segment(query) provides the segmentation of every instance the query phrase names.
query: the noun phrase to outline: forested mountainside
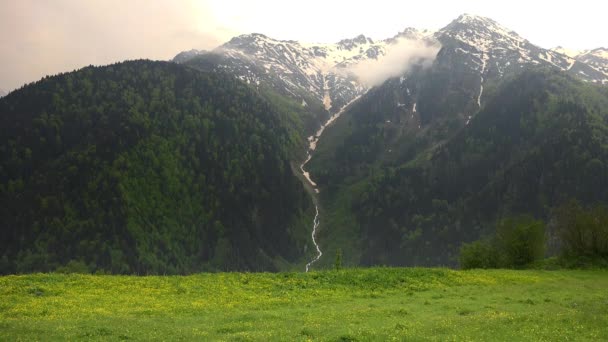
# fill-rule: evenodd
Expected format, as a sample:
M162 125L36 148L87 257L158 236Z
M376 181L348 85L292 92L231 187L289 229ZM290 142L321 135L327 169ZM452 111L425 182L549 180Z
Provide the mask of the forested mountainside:
M253 81L244 77L237 77L241 80L257 90L259 94L275 105L282 111L290 111L289 118L295 118L298 122L298 128L297 132L304 136L310 136L324 122L328 119L329 115L322 102L309 92L299 89L294 89L291 93L287 92L285 86L281 80L270 74L261 82L258 80ZM258 65L246 59L243 60L238 63L222 54L208 53L207 54L195 56L182 62L186 66L202 71L211 73L218 72L228 74L235 76L239 76L238 72L242 72L246 74L261 75L266 73ZM235 69L229 69L218 67L221 65L230 64L233 63Z
M200 72L174 63L143 61L131 61L103 67L91 67L41 80L13 92L0 101L0 273L47 271L69 264L84 266L91 271L148 274L183 273L211 270L273 270L302 261L310 242L308 225L314 215L314 209L300 182L292 173L290 162L302 144L300 119L266 100L256 91L230 75Z
M315 255L324 255L314 267L332 265L337 254L347 265L454 265L460 244L491 234L497 220L516 214L529 214L548 223L554 207L573 198L585 204L607 203L608 153L608 78L606 48L574 52L560 48L550 50L537 46L491 19L465 13L437 32L408 28L391 38L375 41L362 35L332 44L317 44L275 39L257 33L238 36L211 51L189 51L178 54L171 62L132 61L47 77L0 98L0 273L50 271L68 268L113 273L159 274L225 270L272 271L301 267Z
M430 169L425 168L408 171L409 176L398 179L389 175L427 163L440 147L449 147L462 132L471 130L476 119L514 77L537 73L550 75L552 71L573 76L562 82L552 76L544 85L558 82L549 89L586 87L575 80L580 79L589 84L604 84L608 76L599 69L556 51L547 50L536 46L514 32L487 18L464 14L433 35L443 46L430 67L414 67L370 90L349 108L336 123L325 131L307 168L315 182L320 185L325 221L321 228L320 239L327 254L333 255L337 249L343 249L346 263L358 264L428 265L455 264L454 254L461 243L491 230L494 221L507 213L500 210L494 212L486 211L484 222L454 222L447 226L442 222L417 222L430 215L420 210L425 204L414 201L408 208L403 201L390 202L370 195L370 186L381 176L385 187L378 189L377 195L392 193L385 188L393 186L396 192L404 195L416 188L416 196L425 193L437 202L432 213L444 217L449 206L454 212L453 203L445 205L443 192L424 180ZM596 101L604 101L606 88L599 87L584 93L595 94ZM434 175L448 178L434 180L432 184L449 181L453 174L432 169ZM518 103L523 94L514 92L500 95ZM542 216L548 213L531 207L530 214ZM542 107L543 102L532 110L557 110ZM373 208L374 212L365 212L364 207ZM483 208L473 207L466 210L479 211ZM415 177L415 171L424 173ZM477 157L485 161L486 155Z
M454 264L459 245L489 233L497 219L516 214L528 214L545 219L550 218L552 208L571 199L577 199L584 203L608 203L608 192L602 190L608 185L608 167L604 164L608 157L608 90L604 87L586 84L560 71L542 69L522 71L493 90L483 108L464 124L446 117L433 118L420 129L407 126L408 116L385 117L377 113L391 113L371 110L370 106L388 102L382 98L388 96L381 89L373 90L348 112L344 114L342 122L328 131L326 143L321 140L317 158L312 160L312 175L319 174L325 207L337 208L328 223L334 231L326 231L325 241L332 241L332 234L343 240L345 236L356 236L350 242L350 262L359 264L422 265ZM396 125L408 133L395 145ZM338 139L346 134L344 143L333 146L327 143ZM338 246L328 243L327 253Z

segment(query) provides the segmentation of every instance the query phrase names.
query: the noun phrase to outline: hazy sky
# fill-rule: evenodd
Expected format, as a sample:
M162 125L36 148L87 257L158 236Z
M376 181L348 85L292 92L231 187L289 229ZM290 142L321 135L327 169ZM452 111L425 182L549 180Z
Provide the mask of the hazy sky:
M0 89L11 90L47 75L76 69L90 64L97 65L134 58L169 59L182 50L213 48L236 34L254 32L263 33L276 38L320 42L333 42L362 33L375 39L390 37L407 27L439 29L463 12L487 16L514 30L532 42L546 48L558 45L576 49L588 49L608 45L608 36L605 21L608 5L605 0L550 1L516 0L493 1L487 0L418 0L414 1L380 0L367 1L325 0L290 1L286 0L0 0Z

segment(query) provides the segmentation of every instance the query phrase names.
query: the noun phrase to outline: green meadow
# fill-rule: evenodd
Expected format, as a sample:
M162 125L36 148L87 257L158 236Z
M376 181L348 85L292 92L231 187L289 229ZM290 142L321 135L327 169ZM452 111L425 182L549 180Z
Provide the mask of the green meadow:
M608 340L608 272L599 270L570 270L550 271L528 270L478 270L462 271L443 269L406 268L373 268L303 273L221 273L184 276L113 276L65 274L42 274L7 276L0 277L0 341L69 340L133 340L300 341L483 340L517 341Z

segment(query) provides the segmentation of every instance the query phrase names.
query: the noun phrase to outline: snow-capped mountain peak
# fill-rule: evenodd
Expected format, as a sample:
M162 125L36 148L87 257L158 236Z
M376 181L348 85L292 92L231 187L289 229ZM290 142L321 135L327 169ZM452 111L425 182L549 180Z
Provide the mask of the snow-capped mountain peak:
M576 60L584 63L590 66L594 69L598 71L603 73L608 78L608 49L603 47L602 47L591 50L585 51L581 53L575 57ZM608 80L605 80L604 83L608 83Z
M482 75L496 76L500 77L508 72L522 68L528 65L544 65L554 67L574 74L586 81L597 83L608 83L608 76L607 69L602 68L603 62L599 62L596 55L587 59L580 58L580 54L572 56L572 52L562 48L553 50L548 50L533 44L515 32L503 26L492 19L475 15L463 14L435 34L444 47L452 48L461 54L470 55L473 60L470 65ZM593 59L597 65L592 65L589 61Z
M400 39L419 40L425 40L431 42L435 42L434 34L437 32L426 29L419 29L411 27L408 27L393 37L387 39L384 41L391 44L396 42Z
M346 103L367 91L369 87L349 71L366 60L373 62L388 54L391 49L403 39L414 40L430 44L439 42L443 48L439 55L452 57L443 60L450 60L449 68L467 69L467 73L478 75L478 92L474 97L479 107L483 100L483 85L486 80L499 78L506 74L530 65L550 66L572 73L589 82L608 84L608 53L605 47L578 54L574 57L564 49L547 50L537 46L492 19L464 13L438 32L408 28L391 38L375 41L363 34L334 43L306 43L290 40L278 40L259 33L247 34L235 37L211 52L193 50L180 53L174 60L181 63L203 55L203 68L228 71L249 84L265 84L299 101L305 101L302 94L315 98L328 108L337 111Z
M528 42L515 32L505 27L493 20L485 17L467 14L463 14L439 31L441 35L445 35L474 47L480 51L486 51L493 47L512 48L519 49L522 45Z
M591 54L599 58L601 58L607 60L608 60L608 48L602 47L600 47L589 52L588 54Z
M572 58L575 58L583 53L587 52L587 50L581 50L569 49L561 46L557 46L557 47L551 49L551 50L559 53Z
M335 44L339 47L344 49L351 50L361 45L365 45L372 44L374 43L372 39L365 36L365 35L361 34L351 39L344 39Z
M221 57L222 61L214 64L213 68L231 72L248 83L259 84L263 82L278 90L299 100L300 94L308 93L324 104L326 108L337 110L342 105L365 92L368 89L344 68L367 59L376 59L385 53L386 42L375 42L370 38L360 35L351 39L346 39L334 44L318 44L302 43L291 40L278 40L258 33L237 36L215 50L210 54ZM194 55L190 51L187 56Z

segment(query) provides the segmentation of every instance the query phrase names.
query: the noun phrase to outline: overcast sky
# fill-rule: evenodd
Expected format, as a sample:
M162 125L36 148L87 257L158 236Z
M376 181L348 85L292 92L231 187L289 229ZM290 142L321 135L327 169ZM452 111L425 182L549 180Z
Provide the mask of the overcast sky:
M237 34L254 32L263 33L275 38L317 42L333 42L362 33L375 39L387 38L408 27L436 29L443 27L463 12L491 17L536 44L546 48L562 45L574 49L588 49L602 46L608 47L606 16L608 5L605 0L550 1L516 0L493 1L485 0L424 0L408 1L386 0L359 1L349 0L306 0L302 1L274 0L0 0L0 90L8 91L47 75L73 70L90 64L97 65L135 58L170 59L178 52L192 48L211 49Z

